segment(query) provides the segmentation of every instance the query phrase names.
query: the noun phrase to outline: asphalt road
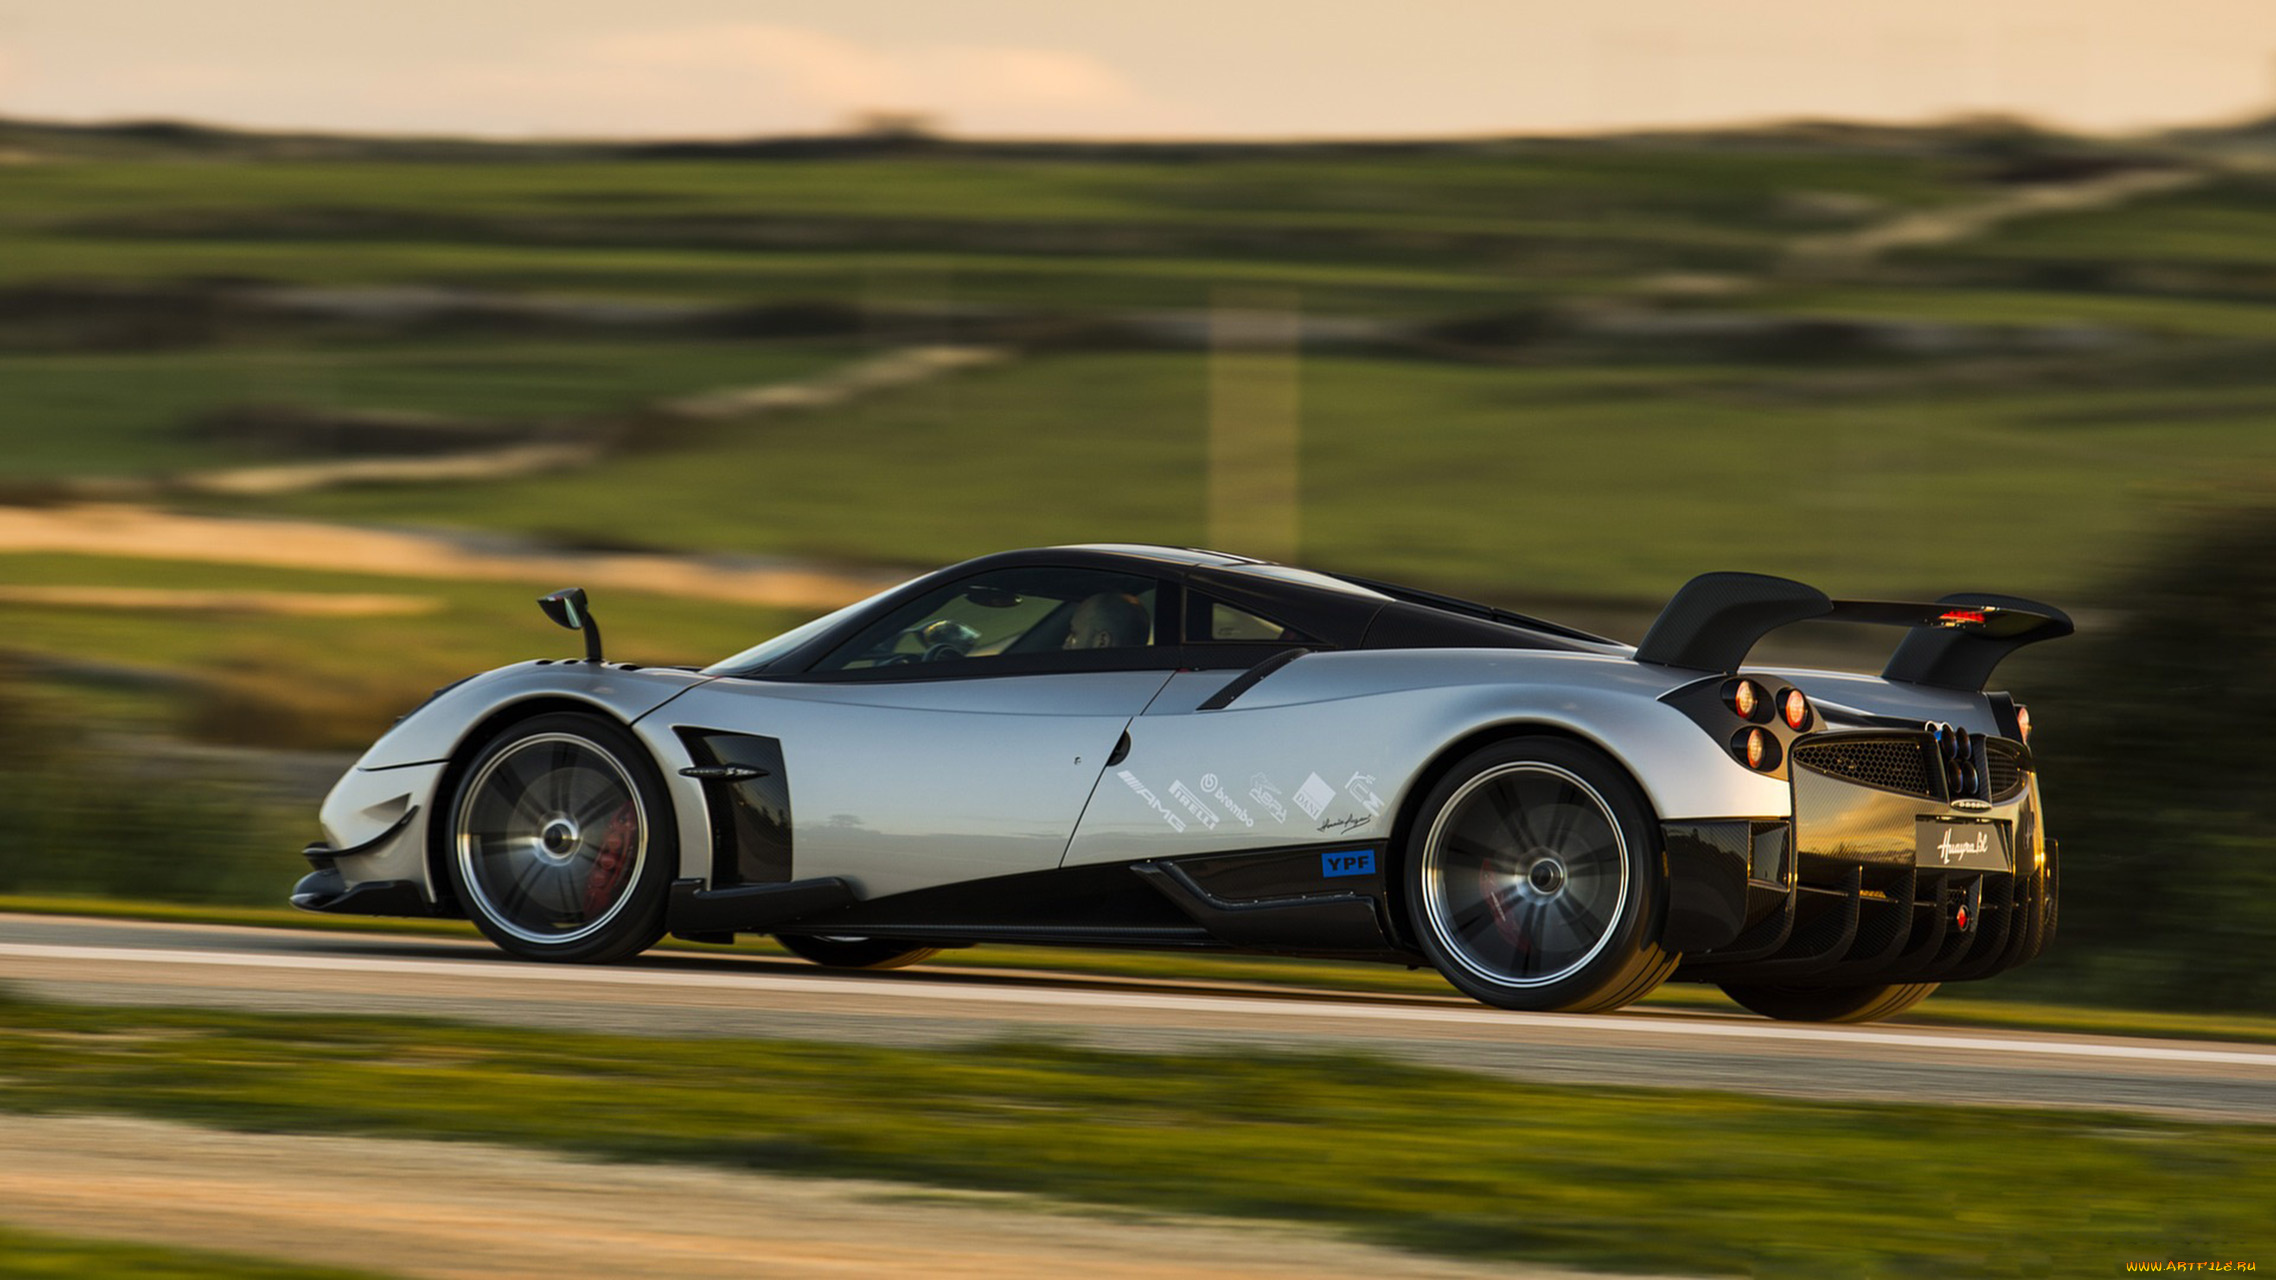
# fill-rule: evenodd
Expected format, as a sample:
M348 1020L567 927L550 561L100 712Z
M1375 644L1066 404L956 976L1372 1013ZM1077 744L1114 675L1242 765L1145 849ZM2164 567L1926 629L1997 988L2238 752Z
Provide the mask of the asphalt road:
M480 943L455 940L0 915L0 982L34 996L88 1003L425 1015L480 1022L658 1035L816 1038L918 1047L1032 1036L1131 1050L1223 1046L1364 1052L1544 1082L1691 1087L1791 1096L2093 1109L2276 1124L2276 1046L1910 1026L1836 1027L1784 1024L1743 1016L1658 1009L1589 1017L1505 1013L1461 999L980 970L938 965L875 974L831 972L793 961L725 954L655 953L613 968L519 963Z

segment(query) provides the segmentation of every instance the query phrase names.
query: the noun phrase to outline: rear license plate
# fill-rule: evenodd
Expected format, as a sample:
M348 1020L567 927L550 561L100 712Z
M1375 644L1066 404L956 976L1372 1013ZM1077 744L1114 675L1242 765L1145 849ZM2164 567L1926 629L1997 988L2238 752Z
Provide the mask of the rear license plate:
M2007 824L1991 821L1956 821L1921 819L1916 821L1916 863L1924 867L1998 871L2011 870Z

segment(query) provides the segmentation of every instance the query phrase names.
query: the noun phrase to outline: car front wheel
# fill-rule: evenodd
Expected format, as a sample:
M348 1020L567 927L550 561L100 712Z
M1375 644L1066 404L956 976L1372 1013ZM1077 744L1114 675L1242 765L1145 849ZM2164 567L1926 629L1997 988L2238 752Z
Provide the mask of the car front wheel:
M669 885L678 857L671 807L649 754L627 730L598 716L559 712L538 716L505 729L481 747L459 774L448 808L446 861L454 892L476 926L499 947L523 958L588 963L610 963L640 953L661 939Z
M1656 941L1664 890L1648 802L1623 770L1592 748L1557 738L1525 738L1489 745L1459 763L1425 797L1404 857L1406 897L1415 934L1428 958L1456 988L1485 1003L1514 1010L1592 1012L1614 1009L1640 998L1662 982L1680 957L1662 950Z

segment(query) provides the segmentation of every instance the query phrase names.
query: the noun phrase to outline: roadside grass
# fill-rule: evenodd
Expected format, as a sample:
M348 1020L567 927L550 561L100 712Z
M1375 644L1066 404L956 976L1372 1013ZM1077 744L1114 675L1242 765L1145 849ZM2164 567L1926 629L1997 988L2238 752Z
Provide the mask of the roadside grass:
M299 1280L375 1280L379 1273L263 1260L240 1255L196 1249L123 1244L20 1230L0 1225L0 1280Z
M1265 956L1195 954L989 945L947 951L917 970L1050 974L1450 999L1468 1003L1435 972L1393 966ZM2021 997L2004 994L2009 981L1952 986L1888 1024L2276 1044L2276 1016L2180 1012L2059 1003L2038 985ZM473 940L481 936L464 921L320 915L279 907L154 902L62 894L0 894L0 912L22 914ZM1670 982L1647 997L1637 1009L1679 1009L1748 1016L1712 986ZM682 954L747 956L787 961L795 958L771 938L752 936L725 947L666 939L660 949Z
M1411 1250L1619 1269L1782 1276L2075 1274L2187 1248L2221 1257L2257 1257L2271 1241L2264 1207L2276 1189L2276 1130L2181 1124L2108 1114L1796 1102L1694 1092L1537 1086L1350 1055L1113 1053L1031 1042L919 1051L780 1041L674 1040L464 1027L443 1022L52 1006L18 999L0 1006L0 1108L137 1114L225 1128L497 1141L598 1156L1027 1193L1085 1205L1294 1220Z
M856 351L840 344L699 340L505 340L462 337L451 341L269 343L171 351L0 354L0 382L9 388L8 405L0 414L0 480L88 474L134 475L197 466L225 466L278 460L275 456L194 436L190 424L218 410L248 406L325 410L410 411L454 418L520 421L617 413L672 396L793 379L851 358Z
M1976 519L1922 520L1927 511L1999 512L1999 583L2020 595L2075 600L2191 503L2276 475L2276 403L2255 404L2235 388L2012 386L1939 394L1930 379L1885 370L1864 382L1730 365L1487 367L1316 355L1301 364L1304 558L1316 564L1515 600L1590 598L1656 603L1702 568L1737 567L1798 577L1850 595L1934 595L1983 580L1987 530ZM569 510L594 530L688 547L932 565L1007 547L1104 540L1203 542L1207 358L1180 354L1072 354L1043 357L707 440L698 447L626 458L604 470L411 490L342 491L286 497L261 508L339 519L396 519L522 531L556 530ZM2140 417L2094 418L2126 394L2146 402Z

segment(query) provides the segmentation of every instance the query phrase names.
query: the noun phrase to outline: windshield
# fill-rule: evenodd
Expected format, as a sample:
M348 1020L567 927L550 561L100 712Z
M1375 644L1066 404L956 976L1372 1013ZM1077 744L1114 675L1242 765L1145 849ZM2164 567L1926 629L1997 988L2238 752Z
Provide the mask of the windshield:
M799 647L853 615L882 596L896 592L918 580L913 578L888 590L848 605L784 632L704 669L704 674L718 675L755 669Z

